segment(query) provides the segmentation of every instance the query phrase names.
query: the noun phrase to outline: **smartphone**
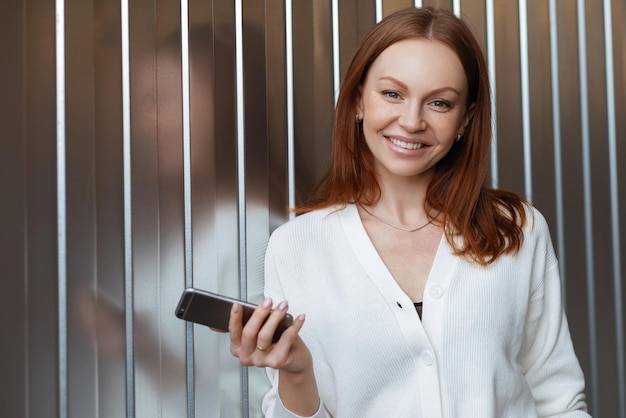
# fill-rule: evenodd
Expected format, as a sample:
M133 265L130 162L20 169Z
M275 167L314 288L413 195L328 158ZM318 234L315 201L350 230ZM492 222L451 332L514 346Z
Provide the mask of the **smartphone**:
M195 288L187 288L183 292L175 312L176 316L181 319L204 325L217 330L227 332L232 305L237 302L243 309L243 323L245 324L249 319L257 305L244 301ZM276 343L282 334L293 322L293 318L288 312L279 324L271 342Z

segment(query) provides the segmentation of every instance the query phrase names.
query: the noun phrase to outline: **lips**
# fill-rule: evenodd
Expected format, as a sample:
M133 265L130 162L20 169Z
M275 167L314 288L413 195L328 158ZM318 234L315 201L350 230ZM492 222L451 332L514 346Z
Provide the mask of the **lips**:
M387 137L388 140L394 145L404 149L410 150L414 150L419 149L427 145L424 144L419 142L405 142L400 140L393 137Z

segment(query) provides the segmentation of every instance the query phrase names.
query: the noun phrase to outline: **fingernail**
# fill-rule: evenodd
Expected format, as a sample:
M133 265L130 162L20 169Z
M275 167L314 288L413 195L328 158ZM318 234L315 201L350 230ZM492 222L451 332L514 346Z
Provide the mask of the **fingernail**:
M280 303L277 308L278 310L282 311L286 311L288 306L288 302L286 300L281 302Z
M266 309L270 308L272 305L272 300L271 298L267 298L263 300L262 307Z
M232 306L232 311L233 313L237 313L239 310L239 304L235 303Z
M301 314L297 317L300 321L304 321L306 317L306 315L305 314Z

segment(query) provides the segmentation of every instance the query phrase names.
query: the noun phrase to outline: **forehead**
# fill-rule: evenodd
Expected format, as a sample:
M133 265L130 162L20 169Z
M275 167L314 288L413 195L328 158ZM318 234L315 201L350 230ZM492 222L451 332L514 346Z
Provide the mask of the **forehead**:
M418 82L424 84L430 84L439 87L446 85L459 89L467 90L467 82L465 72L461 62L456 53L447 45L439 41L422 38L408 38L395 43L386 48L375 60L368 71L366 82L382 77L393 77L405 83Z

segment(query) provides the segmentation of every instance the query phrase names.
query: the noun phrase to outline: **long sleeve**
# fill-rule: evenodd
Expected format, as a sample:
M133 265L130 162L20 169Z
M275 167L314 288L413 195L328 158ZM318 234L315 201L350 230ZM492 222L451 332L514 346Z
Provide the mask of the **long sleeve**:
M539 417L588 417L584 394L584 377L573 348L567 322L562 306L558 266L544 219L537 214L535 227L541 229L540 236L547 238L538 244L535 256L535 278L536 288L531 296L525 330L526 347L520 362L536 403L536 409Z
M272 388L266 395L263 400L262 410L266 418L330 418L325 412L322 404L320 402L320 407L314 415L310 417L303 417L288 410L283 404L278 394L278 370L267 368L266 370L268 377L272 383Z

